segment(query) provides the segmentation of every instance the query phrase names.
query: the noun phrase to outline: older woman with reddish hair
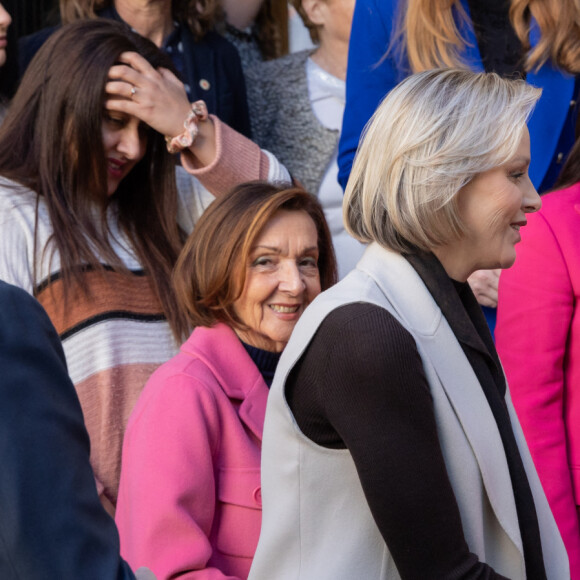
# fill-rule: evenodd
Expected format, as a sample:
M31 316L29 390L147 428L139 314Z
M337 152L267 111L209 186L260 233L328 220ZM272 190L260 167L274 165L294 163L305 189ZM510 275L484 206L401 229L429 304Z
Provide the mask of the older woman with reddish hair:
M176 356L157 370L149 380L130 419L124 443L121 483L116 517L120 532L122 553L132 566L148 565L159 578L247 578L258 539L261 522L261 496L260 469L262 430L268 393L278 359L304 309L322 290L331 286L336 278L336 265L329 232L319 201L301 189L255 182L237 187L229 195L213 203L201 218L176 264L174 280L179 302L195 330Z

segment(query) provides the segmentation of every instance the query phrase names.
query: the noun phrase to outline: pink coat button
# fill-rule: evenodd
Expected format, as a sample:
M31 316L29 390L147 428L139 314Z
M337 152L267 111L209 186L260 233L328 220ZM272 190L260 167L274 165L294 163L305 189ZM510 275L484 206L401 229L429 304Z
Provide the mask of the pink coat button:
M262 507L261 485L254 490L253 495L254 499L259 506Z

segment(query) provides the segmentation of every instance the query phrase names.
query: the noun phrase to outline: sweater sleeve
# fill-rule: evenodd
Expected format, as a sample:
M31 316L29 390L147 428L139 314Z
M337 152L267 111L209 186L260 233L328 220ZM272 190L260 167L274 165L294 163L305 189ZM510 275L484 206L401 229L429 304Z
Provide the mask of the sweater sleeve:
M358 144L364 127L385 95L390 91L401 78L392 58L386 56L398 2L394 0L357 0L354 13L349 48L346 90L346 102L338 154L339 175L338 179L344 190L347 183Z
M511 395L539 476L568 552L573 578L580 578L580 529L570 467L565 420L566 397L575 396L566 389L574 390L577 385L566 385L564 369L570 356L570 327L575 314L577 300L572 284L567 259L548 220L541 213L529 216L528 226L522 230L522 242L518 247L516 265L502 273L500 280L498 316L496 335L498 351L505 369Z
M187 172L199 181L212 195L219 196L240 183L255 180L265 180L273 182L290 182L291 178L287 170L271 153L262 150L252 141L223 123L217 117L211 116L215 125L216 139L216 156L212 163L203 167L197 164L194 156L187 150L181 155L182 163Z
M502 578L470 552L465 540L458 506L447 473L438 438L432 398L414 338L386 311L374 305L359 303L338 308L325 320L287 383L287 399L297 421L304 433L316 442L327 447L348 448L352 455L371 511L403 580L428 578L463 580L485 580Z

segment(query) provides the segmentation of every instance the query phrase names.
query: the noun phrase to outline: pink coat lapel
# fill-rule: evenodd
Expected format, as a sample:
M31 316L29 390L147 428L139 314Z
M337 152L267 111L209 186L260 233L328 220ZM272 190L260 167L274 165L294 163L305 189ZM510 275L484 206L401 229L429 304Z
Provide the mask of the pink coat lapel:
M244 348L236 334L229 326L220 323L211 328L197 327L192 335L180 349L183 353L197 356L210 368L224 391L229 398L241 401L239 409L239 416L241 420L255 435L261 442L267 399L269 390L256 366Z

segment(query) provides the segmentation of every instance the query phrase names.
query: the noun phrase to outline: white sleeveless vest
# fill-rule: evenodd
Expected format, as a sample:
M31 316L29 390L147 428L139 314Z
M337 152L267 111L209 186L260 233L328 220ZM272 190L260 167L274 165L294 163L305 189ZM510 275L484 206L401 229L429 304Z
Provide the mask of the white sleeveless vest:
M526 579L521 538L507 461L495 420L476 376L442 313L413 267L400 255L371 244L356 269L334 287L320 295L308 308L299 321L281 358L268 400L262 448L262 485L263 517L261 534L249 580L399 580L400 576L387 547L372 517L349 451L328 449L315 444L300 431L284 398L284 382L324 319L335 307L354 302L374 303L389 311L415 338L432 394L439 436L447 470L459 507L466 540L470 550L497 572L513 580ZM531 459L508 393L506 399L515 435L534 498L540 530L548 580L568 580L570 576L566 552ZM357 336L344 336L345 341L356 341Z

